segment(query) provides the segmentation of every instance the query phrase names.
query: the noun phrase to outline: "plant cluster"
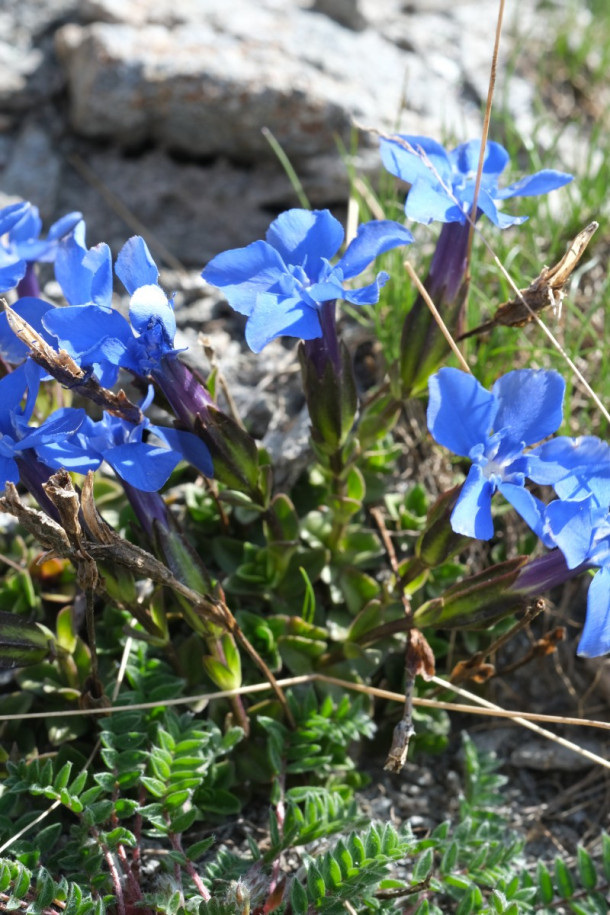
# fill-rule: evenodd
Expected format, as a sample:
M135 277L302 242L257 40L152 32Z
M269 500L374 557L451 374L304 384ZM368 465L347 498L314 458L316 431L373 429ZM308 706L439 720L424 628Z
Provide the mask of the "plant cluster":
M569 183L570 175L546 169L501 187L509 156L499 143L470 141L449 152L429 138L402 135L380 140L385 169L409 185L404 212L411 221L443 223L427 277L400 327L400 352L371 391L359 390L336 310L340 299L355 307L376 307L390 273L366 274L373 262L415 242L401 221L366 220L335 262L345 238L341 224L326 210L290 209L272 221L265 239L215 256L202 273L246 319L245 340L257 354L280 335L297 338L303 390L311 424L312 466L288 493L275 488L272 462L221 395L216 373L204 380L180 358L173 302L143 238L127 240L114 264L107 244L88 247L80 213L66 215L43 238L37 209L25 202L0 210L0 291L9 296L0 323L0 507L21 525L5 531L5 552L15 556L0 598L0 666L17 669L18 691L0 698L0 712L57 711L29 735L7 722L4 736L13 740L0 798L0 841L12 850L0 867L0 890L8 908L37 912L292 913L362 911L437 913L448 903L463 913L553 911L559 898L574 912L602 912L610 874L606 837L601 871L583 848L578 855L580 890L561 860L553 878L542 865L536 880L522 869L519 844L493 809L500 776L465 743L467 785L458 824L444 823L424 839L388 823L363 824L353 795L364 779L351 759L350 744L375 733L371 706L340 693L332 677L359 683L393 682L425 691L448 630L483 630L482 645L529 613L542 593L584 570L595 569L579 654L595 657L610 650L610 446L594 436L552 437L562 424L565 382L554 370L521 368L502 375L489 392L468 372L445 366L450 348L428 305L431 298L453 337L463 336L473 231L482 215L503 230L525 221L500 209L511 197L544 195ZM400 445L394 433L405 402L427 393L430 436L471 464L465 483L432 500L415 478L406 492L393 491ZM493 537L492 496L498 490L535 534L521 555L499 557L475 574L456 559L472 540ZM264 848L251 841L248 854L218 848L211 833L265 787L270 794L269 841ZM516 326L544 307L559 304L572 262L581 252L504 305L497 322ZM395 732L386 767L400 770L414 726L409 707ZM55 305L42 297L37 272L41 262L51 263L65 302ZM136 641L126 665L129 688L111 696L126 638ZM195 696L203 688L224 691L205 718L198 717ZM327 683L284 690L277 677L286 673L307 679L324 673ZM259 679L269 683L272 697L249 704L242 688ZM130 297L127 317L113 299L114 274ZM422 734L444 740L443 723L429 713ZM58 814L34 835L38 816L52 803ZM193 710L178 714L171 702L192 697ZM553 495L547 503L526 481ZM538 540L549 552L531 556Z

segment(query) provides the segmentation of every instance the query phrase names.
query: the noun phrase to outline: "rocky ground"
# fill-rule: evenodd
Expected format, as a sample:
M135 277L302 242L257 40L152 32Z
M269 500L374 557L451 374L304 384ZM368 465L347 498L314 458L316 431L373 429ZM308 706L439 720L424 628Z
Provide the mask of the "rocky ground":
M163 270L164 287L175 290L182 344L197 347L203 332L223 373L249 427L282 462L288 479L307 458L307 419L295 384L295 354L280 343L270 345L262 362L243 351L240 322L199 279L199 271L214 253L261 238L274 214L297 203L295 192L260 128L270 130L291 160L313 205L343 210L348 194L347 166L340 148L357 150L348 159L363 175L374 176L379 166L375 132L396 130L465 139L478 134L486 94L498 3L491 0L170 0L4 0L0 10L0 206L22 196L38 205L46 221L77 208L87 219L89 244L107 240L116 252L132 233L144 235ZM608 784L601 770L577 770L573 757L565 765L556 751L543 765L543 744L529 744L512 728L474 727L509 763L516 821L531 831L532 850L573 847L608 811ZM498 90L527 146L539 104L530 70L537 60L552 55L556 18L568 15L565 4L507 3ZM456 792L446 768L438 767L422 793L422 771L411 766L404 781L384 775L373 803L376 815L415 816L426 826L430 807L440 811ZM547 659L510 687L525 690L544 711L579 713L578 697L597 676L596 702L607 705L609 688L597 667L584 685L571 670L567 653L560 662ZM567 126L553 153L552 167L569 169L578 157L577 139ZM537 128L536 143L550 145L555 133ZM497 700L513 706L517 697L506 694ZM511 61L510 83L504 83L507 61Z

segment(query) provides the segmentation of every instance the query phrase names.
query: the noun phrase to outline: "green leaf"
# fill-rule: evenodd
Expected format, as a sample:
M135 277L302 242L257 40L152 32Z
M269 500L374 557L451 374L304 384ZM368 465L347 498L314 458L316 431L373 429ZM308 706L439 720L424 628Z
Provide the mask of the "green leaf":
M72 763L68 761L61 768L55 778L53 783L53 787L58 790L67 786L70 776L72 768Z
M477 886L471 885L455 910L455 915L471 915L472 912L480 913L483 900L481 892Z
M582 884L585 889L590 890L594 889L597 883L597 875L595 866L591 857L584 847L579 845L577 848L577 861L580 879Z
M111 815L113 810L113 800L106 799L87 806L83 815L83 821L89 826L96 826L105 823Z
M441 860L440 869L441 874L449 874L454 870L459 854L459 846L458 844L454 839L446 849Z
M36 873L36 905L38 910L41 911L50 906L55 896L55 883L51 876L46 869L41 867Z
M211 848L215 841L215 837L212 836L195 843L189 846L186 852L187 858L192 861L195 861L208 851Z
M307 915L308 907L308 898L307 893L303 886L295 878L292 883L290 895L291 908L292 908L294 915Z
M428 847L416 862L413 871L413 880L415 883L419 883L427 879L432 870L434 854L432 847Z
M562 859L558 857L555 860L555 874L558 891L562 898L567 899L574 894L574 884L572 876L568 868Z
M31 875L29 871L21 865L17 865L17 875L14 879L12 891L13 896L18 899L22 899L27 893L30 887L31 879Z
M167 789L165 783L159 779L145 776L141 776L140 779L141 784L145 787L147 791L155 797L164 797Z
M197 818L198 812L196 808L191 808L191 809L180 813L175 817L171 817L171 831L176 834L181 834L190 828Z
M537 864L537 873L536 873L538 888L538 897L541 903L545 905L549 904L552 900L554 896L554 890L552 880L548 870L542 861L539 860Z
M71 795L75 795L76 796L80 795L83 790L87 780L87 771L81 771L76 777L70 786L69 790Z
M500 890L494 889L490 898L490 902L497 915L502 915L505 913L507 905L507 900L505 895Z
M601 838L602 840L602 864L605 878L610 883L610 835L603 830Z
M307 873L307 884L311 898L317 900L324 897L326 892L326 887L325 882L321 873L315 862L312 862L309 867Z

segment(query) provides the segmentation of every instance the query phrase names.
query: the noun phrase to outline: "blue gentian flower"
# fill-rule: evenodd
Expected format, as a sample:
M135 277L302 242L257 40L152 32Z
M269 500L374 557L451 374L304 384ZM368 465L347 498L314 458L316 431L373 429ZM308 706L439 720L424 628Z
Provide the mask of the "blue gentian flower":
M471 140L448 152L438 142L426 137L404 134L391 139L381 138L380 151L384 166L391 173L411 185L405 205L406 216L415 221L428 224L433 221L465 223L472 208L480 148L480 140ZM496 226L503 228L524 222L528 217L510 216L498 210L497 204L501 201L516 196L533 196L547 193L572 181L572 176L560 171L545 169L500 189L498 185L499 179L509 160L508 152L499 144L490 141L487 145L477 206Z
M93 304L110 311L112 304L112 258L109 246L103 243L88 249L85 240L86 225L82 220L68 236L61 241L57 248L54 266L56 278L69 305L74 306Z
M54 308L52 304L39 298L26 296L17 300L12 307L13 311L28 322L33 329L40 333L49 345L54 346L56 341L45 329L42 324L42 319L46 313ZM9 326L6 311L1 311L0 316L0 355L5 362L12 365L16 365L22 362L28 357L30 350L16 335Z
M554 544L562 551L569 569L575 569L584 564L598 569L590 584L588 593L586 622L579 643L578 654L587 657L596 657L610 652L610 515L608 511L608 480L602 481L598 487L595 478L591 484L591 491L585 498L570 500L558 499L546 507L546 526Z
M529 455L523 450L555 432L562 420L562 404L566 384L556 371L532 370L515 370L501 377L488 393L473 376L452 368L443 368L429 379L428 426L435 440L455 453L471 460L472 464L451 518L451 526L455 532L480 539L490 539L493 535L491 496L498 489L540 537L545 540L543 527L544 505L523 487L526 477L532 477Z
M0 244L0 291L4 292L15 287L26 275L29 266L37 262L50 262L55 259L60 241L69 234L82 219L82 213L72 212L52 224L45 239L39 239L43 224L37 208L28 203L18 203L7 206L0 211L0 238L4 236L4 240Z
M46 463L50 448L73 434L84 422L86 415L83 409L62 408L55 411L38 427L29 426L38 391L39 374L35 365L28 361L0 380L0 490L4 490L8 482L17 483L20 477L18 461L28 462L28 452L35 452L42 463Z
M125 244L118 256L115 271L131 295L129 310L130 322L117 311L108 307L110 298L105 298L106 280L105 252L87 253L81 264L92 266L90 285L91 296L99 291L98 304L77 304L48 311L43 318L43 326L81 367L92 367L101 384L111 387L117 380L119 368L124 368L140 376L147 376L156 370L163 359L178 354L173 346L176 324L172 303L158 284L158 271L143 239L135 236ZM81 276L73 294L82 297L87 286L87 280Z
M62 468L84 474L91 470L96 470L104 460L112 467L119 477L135 489L147 492L156 492L163 486L180 460L186 460L208 477L213 476L213 467L208 447L193 434L185 431L156 426L146 419L137 426L105 412L103 418L96 422L87 416L76 434L49 447L45 453L45 461L54 468ZM158 440L157 444L142 440L145 433ZM152 387L142 408L146 407L152 399Z
M344 233L341 225L328 210L316 211L292 209L281 214L269 227L265 241L257 241L243 248L229 250L214 257L201 274L207 282L221 288L232 308L248 317L245 334L247 342L254 352L259 352L274 338L285 335L311 340L323 336L319 313L321 304L341 298L355 304L371 304L378 301L380 288L388 279L388 273L381 272L371 284L356 290L347 289L344 282L360 274L378 255L395 247L411 243L413 239L408 229L392 221L372 221L360 226L356 237L336 264L329 263L343 243Z

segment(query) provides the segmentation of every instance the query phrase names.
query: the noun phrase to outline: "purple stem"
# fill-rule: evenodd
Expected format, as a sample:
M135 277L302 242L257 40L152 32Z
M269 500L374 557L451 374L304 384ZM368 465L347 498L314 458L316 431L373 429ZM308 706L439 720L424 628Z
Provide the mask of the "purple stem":
M459 291L465 276L469 228L468 223L451 222L443 224L430 265L425 285L433 301L447 303L453 302Z
M34 262L28 262L25 275L19 282L17 286L17 293L19 298L26 297L40 297L41 291L37 276Z
M201 382L190 368L174 356L164 356L159 367L153 371L153 375L171 406L177 418L189 428L193 426L196 417L200 416L204 423L208 407L213 405L213 400Z
M137 518L150 540L154 543L154 523L157 522L163 529L170 531L170 523L168 509L163 499L158 492L147 492L137 489L121 479L122 485Z
M20 481L37 502L44 512L56 521L60 521L59 515L55 506L46 494L43 486L55 471L40 462L32 449L28 449L20 456L15 458L19 471Z
M521 571L510 589L511 591L533 596L561 584L570 579L575 577L584 570L590 567L586 562L575 568L569 570L563 553L558 549L554 549L548 553L529 562Z
M317 374L321 377L328 361L332 362L334 368L337 375L341 373L341 361L336 322L336 300L330 300L321 304L319 311L319 318L323 336L304 341L306 355L308 359L315 367Z

